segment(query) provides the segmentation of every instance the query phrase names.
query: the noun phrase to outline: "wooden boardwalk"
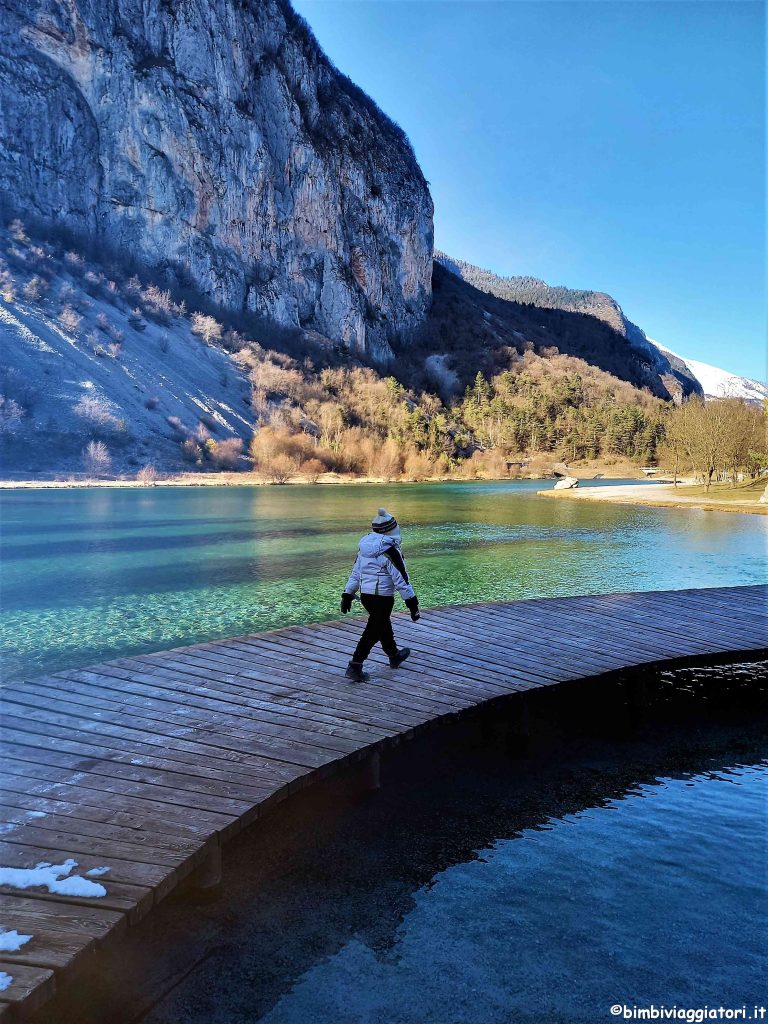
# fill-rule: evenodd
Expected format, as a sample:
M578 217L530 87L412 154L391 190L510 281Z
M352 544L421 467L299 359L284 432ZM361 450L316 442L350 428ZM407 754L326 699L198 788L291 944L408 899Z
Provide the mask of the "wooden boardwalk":
M193 870L215 874L221 844L287 794L355 759L374 761L383 747L439 720L492 700L569 680L596 676L635 665L768 648L765 614L768 586L551 599L427 609L420 624L397 615L396 635L414 651L402 669L393 672L380 655L373 656L369 683L352 686L342 673L362 624L354 619L286 629L129 658L5 686L2 691L2 804L0 930L31 937L14 952L7 936L1 937L0 970L12 979L0 994L1 1019L32 1014L92 951L136 922ZM43 862L59 866L70 860L77 865L61 868L51 887L17 888L19 878L3 869L30 869ZM104 895L76 894L101 884Z

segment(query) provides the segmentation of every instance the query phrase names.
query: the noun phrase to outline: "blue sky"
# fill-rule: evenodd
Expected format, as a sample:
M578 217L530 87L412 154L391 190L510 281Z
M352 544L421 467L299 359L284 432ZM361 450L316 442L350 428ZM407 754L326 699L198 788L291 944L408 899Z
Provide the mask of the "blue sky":
M647 333L675 351L752 377L765 377L764 250L764 8L756 0L353 0L293 0L333 61L407 131L433 192L437 246L451 254L503 274L530 274L555 284L609 291Z

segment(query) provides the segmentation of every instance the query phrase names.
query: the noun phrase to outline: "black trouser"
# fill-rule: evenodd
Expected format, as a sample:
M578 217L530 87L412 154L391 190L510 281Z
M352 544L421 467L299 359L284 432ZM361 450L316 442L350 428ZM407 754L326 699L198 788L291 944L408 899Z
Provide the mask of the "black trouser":
M383 650L390 658L397 655L398 649L395 641L390 617L394 607L394 597L368 594L361 594L360 599L369 616L363 633L353 655L352 661L363 662L369 655L372 649L378 641L381 645Z

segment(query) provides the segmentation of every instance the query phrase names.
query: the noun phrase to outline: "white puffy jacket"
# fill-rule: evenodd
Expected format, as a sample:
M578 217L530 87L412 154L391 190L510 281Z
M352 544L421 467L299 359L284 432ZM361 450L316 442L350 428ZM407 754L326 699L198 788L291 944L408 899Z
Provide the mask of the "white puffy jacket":
M390 535L382 535L372 532L361 539L356 560L344 593L353 594L359 590L365 594L385 596L394 596L396 592L405 600L415 597L414 589L410 584L406 567L397 539Z

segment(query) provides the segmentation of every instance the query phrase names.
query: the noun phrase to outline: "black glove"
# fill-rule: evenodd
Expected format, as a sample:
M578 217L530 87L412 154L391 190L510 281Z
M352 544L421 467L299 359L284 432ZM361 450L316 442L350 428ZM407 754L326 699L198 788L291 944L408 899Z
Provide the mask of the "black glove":
M420 615L418 598L415 596L404 601L409 610L412 621L416 622L420 619Z
M353 595L345 592L341 595L340 610L342 614L347 614L351 610L353 601Z

